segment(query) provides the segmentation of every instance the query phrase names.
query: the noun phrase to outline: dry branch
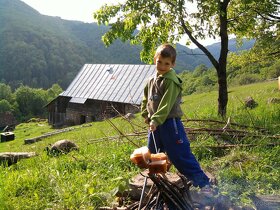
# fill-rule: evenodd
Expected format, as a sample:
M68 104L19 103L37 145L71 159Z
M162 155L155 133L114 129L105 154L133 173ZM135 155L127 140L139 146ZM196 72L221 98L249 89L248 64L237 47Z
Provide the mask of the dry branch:
M229 123L224 121L215 120L209 119L185 119L181 121L186 123L191 122L201 122L212 123L223 124L227 124L242 128L250 128L258 130L262 132L267 132L267 130L265 128L256 126L252 126L244 125L236 123L230 122Z
M236 137L250 137L267 138L276 139L280 139L280 136L278 135L272 135L256 134L246 131L241 130L227 129L221 129L203 128L185 128L186 132L189 134L203 134L207 133L210 135L226 135Z
M157 174L158 175L153 174L149 174L149 177L153 182L156 186L158 190L161 193L157 196L162 196L164 200L168 202L172 202L177 208L177 209L186 210L193 209L192 206L192 200L187 196L185 196L186 191L190 190L188 189L190 188L185 188L181 189L176 185L172 183L165 177L161 175Z
M276 139L280 139L280 135L269 135L259 134L251 132L244 130L240 130L228 128L204 128L206 127L198 128L194 128L184 127L188 135L203 135L207 134L213 136L228 136L232 138L241 138L248 137L263 138ZM115 140L125 138L131 143L138 148L139 146L128 137L146 138L147 134L147 130L140 126L142 130L138 131L134 129L134 133L126 134L121 131L110 119L105 120L119 133L119 135L87 140L89 144L101 142L107 140ZM205 145L204 147L212 149L218 148L222 149L238 147L244 147L267 146L278 146L280 143L276 142L277 143L255 144L235 144L213 145ZM225 122L210 119L206 120L200 119L189 119L183 121L188 122L192 121L203 122L209 122L213 123L224 124ZM241 125L234 123L229 123L229 119L227 124L235 125L240 127L249 128L251 126ZM253 127L259 129L264 130L264 128L258 127ZM133 128L133 124L127 120L130 124Z
M122 131L121 131L116 127L118 126L115 126L113 122L111 120L107 119L105 120L120 134L122 138L123 137L124 137L131 143L135 146L137 147L141 147L140 146L136 144L131 140L129 139L127 135L123 134Z
M233 148L238 147L248 147L263 146L278 146L280 145L280 141L279 143L274 143L258 144L230 144L211 146L212 145L200 146L193 146L190 148L197 148L206 147L210 149L220 148L221 149Z

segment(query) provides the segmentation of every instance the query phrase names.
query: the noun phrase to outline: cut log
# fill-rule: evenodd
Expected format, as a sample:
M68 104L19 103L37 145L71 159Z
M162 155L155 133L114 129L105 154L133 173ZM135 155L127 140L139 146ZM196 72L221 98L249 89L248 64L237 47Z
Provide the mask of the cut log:
M9 166L13 164L18 162L21 159L29 158L37 155L36 154L35 152L2 152L4 153L0 153L0 164L7 164Z

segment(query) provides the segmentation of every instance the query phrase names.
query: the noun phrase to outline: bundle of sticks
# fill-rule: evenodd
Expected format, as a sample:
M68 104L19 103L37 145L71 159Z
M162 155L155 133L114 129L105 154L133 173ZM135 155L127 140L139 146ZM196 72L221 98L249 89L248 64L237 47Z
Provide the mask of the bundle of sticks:
M163 174L148 174L149 178L153 181L154 184L150 191L146 196L148 199L146 203L143 202L143 206L144 207L140 206L140 209L148 210L149 209L163 209L163 206L168 203L173 205L174 206L179 210L189 210L193 209L193 203L191 198L189 189L190 185L188 181L185 177L181 175L180 177L182 180L183 186L179 186L169 181L165 175Z

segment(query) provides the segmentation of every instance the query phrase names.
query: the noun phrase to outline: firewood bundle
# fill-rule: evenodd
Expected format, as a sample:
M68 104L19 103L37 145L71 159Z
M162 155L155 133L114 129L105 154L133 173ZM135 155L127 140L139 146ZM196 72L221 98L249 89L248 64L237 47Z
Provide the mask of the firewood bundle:
M190 184L188 184L186 178L182 176L181 175L182 182L183 180L184 185L180 187L177 185L169 181L164 175L160 174L148 174L149 178L153 181L154 184L150 191L146 197L148 198L147 202L142 204L144 205L139 208L146 210L153 209L163 209L165 205L169 204L175 207L179 210L192 210L193 208L193 203L190 194L189 190Z

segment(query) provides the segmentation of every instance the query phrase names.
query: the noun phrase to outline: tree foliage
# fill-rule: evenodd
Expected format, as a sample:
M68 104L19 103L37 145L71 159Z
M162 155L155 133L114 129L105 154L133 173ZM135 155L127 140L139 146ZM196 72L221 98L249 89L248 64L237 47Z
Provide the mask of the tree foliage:
M49 103L52 99L56 98L59 94L63 92L62 88L57 84L53 84L52 87L47 90L48 97L48 101Z
M18 105L19 109L22 114L23 115L29 118L32 116L39 116L43 114L44 112L43 106L47 103L47 99L46 94L42 89L35 89L25 86L21 86L15 91L16 101Z
M51 101L55 98L62 92L62 88L57 84L55 84L50 88L46 90L33 88L26 86L22 86L18 87L13 93L10 86L2 83L0 83L0 116L7 111L13 113L14 116L16 116L18 121L26 120L32 117L46 117L46 110L45 105Z
M3 83L0 83L0 100L3 100L4 99L8 101L11 101L12 95L12 91L10 86Z
M6 112L11 112L12 111L12 107L10 103L5 99L1 99L3 100L0 100L0 114L2 114Z
M249 51L245 51L239 54L230 53L228 59L227 70L227 78L229 87L244 85L268 80L277 79L280 74L280 59L270 60L263 61L259 59L257 60L252 58L252 53ZM193 72L187 72L187 71L180 73L180 76L184 82L183 83L183 94L188 95L196 93L200 93L210 91L217 90L217 80L216 73L214 68L207 68L202 65L196 68Z
M263 28L269 31L275 31L274 24L267 24L262 15L273 14L277 13L279 4L276 0L255 0L239 0L235 1L229 0L165 0L161 1L157 0L145 1L140 1L126 0L125 2L110 6L105 5L98 11L94 13L94 17L97 19L99 24L110 24L110 30L102 37L103 41L106 45L110 45L118 38L124 41L129 39L132 44L140 44L144 47L141 53L141 58L146 62L152 62L153 54L157 45L167 42L175 44L186 34L192 42L205 53L217 71L219 88L218 105L218 112L221 116L225 116L228 98L227 91L227 74L226 70L228 47L228 35L231 34L240 37L255 37L260 34L259 29ZM207 37L219 37L222 41L218 60L197 40L206 38ZM196 3L196 10L191 9L190 3Z

